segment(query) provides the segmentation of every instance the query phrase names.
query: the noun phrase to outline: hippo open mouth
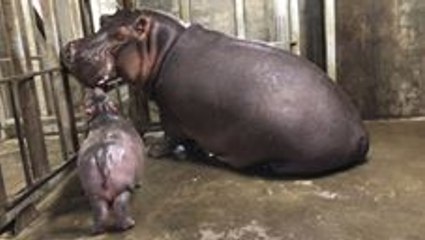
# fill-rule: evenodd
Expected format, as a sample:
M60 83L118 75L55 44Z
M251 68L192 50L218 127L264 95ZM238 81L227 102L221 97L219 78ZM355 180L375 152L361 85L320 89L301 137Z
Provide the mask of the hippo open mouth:
M68 43L61 52L61 60L63 67L73 74L81 82L85 85L92 88L97 87L105 88L112 81L117 78L113 56L111 54L105 47L101 47L93 52L84 51L82 52L79 50L86 47L90 44L91 38L82 38Z

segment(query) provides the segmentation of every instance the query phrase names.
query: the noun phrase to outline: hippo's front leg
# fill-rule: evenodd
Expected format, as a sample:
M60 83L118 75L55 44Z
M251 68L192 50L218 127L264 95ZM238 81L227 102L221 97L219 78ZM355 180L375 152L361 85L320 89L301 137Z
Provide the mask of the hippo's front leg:
M173 155L174 151L178 145L182 144L186 138L182 132L178 128L176 124L178 121L173 115L168 113L160 108L160 114L161 124L164 130L164 137L158 141L152 144L148 152L148 156L155 158L159 158Z
M159 158L169 156L173 154L173 150L177 147L180 142L178 139L166 135L161 139L159 140L154 142L150 147L148 153L149 157L155 158Z
M135 224L135 220L130 217L129 212L129 202L131 193L129 191L125 191L116 197L113 203L113 209L116 219L116 226L118 229L123 231L132 228Z
M109 210L107 201L103 199L96 197L90 197L90 203L94 212L94 224L92 230L92 234L100 234L106 231L106 225L108 217Z

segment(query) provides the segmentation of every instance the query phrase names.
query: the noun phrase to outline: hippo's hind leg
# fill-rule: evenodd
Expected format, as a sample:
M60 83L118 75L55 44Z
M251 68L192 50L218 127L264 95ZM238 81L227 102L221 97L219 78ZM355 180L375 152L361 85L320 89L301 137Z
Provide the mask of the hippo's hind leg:
M131 228L135 225L135 221L130 217L129 212L129 202L131 194L129 191L125 191L116 197L113 203L113 209L116 219L116 227L120 230L126 230Z
M105 232L106 228L107 219L108 219L109 208L108 203L106 200L96 197L92 197L91 196L90 201L94 214L94 224L92 230L92 234L99 234Z

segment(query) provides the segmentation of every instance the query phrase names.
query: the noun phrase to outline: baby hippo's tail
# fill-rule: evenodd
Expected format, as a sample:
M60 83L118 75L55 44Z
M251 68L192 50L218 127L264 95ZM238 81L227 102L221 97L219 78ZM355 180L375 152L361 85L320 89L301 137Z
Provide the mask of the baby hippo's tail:
M101 155L95 157L95 162L99 172L102 178L102 187L103 189L107 189L108 180L110 177L110 165L108 157L108 144L105 144L104 148L105 148Z

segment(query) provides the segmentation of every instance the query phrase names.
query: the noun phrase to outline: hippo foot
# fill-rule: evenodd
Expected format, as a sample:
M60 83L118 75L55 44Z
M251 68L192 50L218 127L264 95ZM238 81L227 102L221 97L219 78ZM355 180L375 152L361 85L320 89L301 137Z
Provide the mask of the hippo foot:
M151 146L148 151L148 156L152 158L159 158L169 156L173 154L173 149L168 142L169 141L163 141L156 143Z
M102 234L106 232L106 230L105 226L97 224L96 224L92 227L91 232L92 235L97 235Z
M135 225L135 220L130 217L126 217L128 218L125 218L125 220L123 220L117 223L116 227L119 231L123 231L128 230L134 227Z

